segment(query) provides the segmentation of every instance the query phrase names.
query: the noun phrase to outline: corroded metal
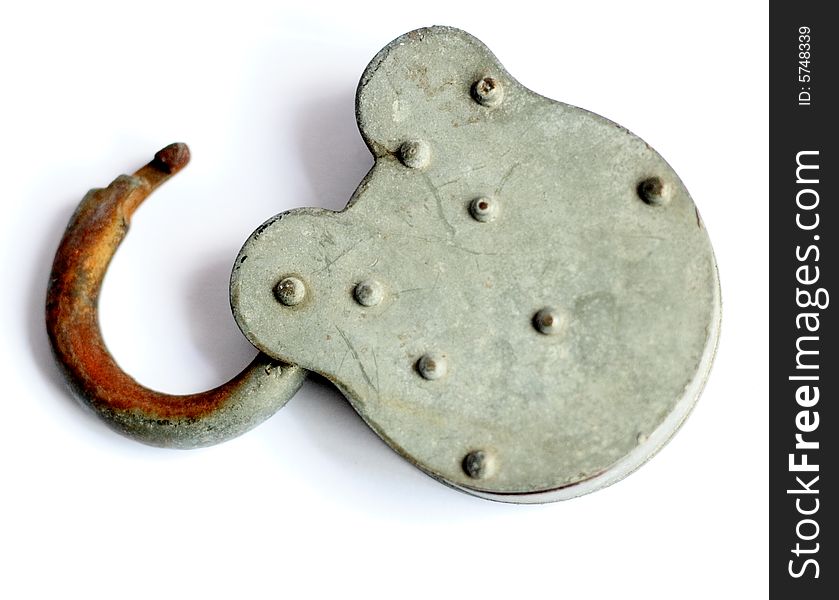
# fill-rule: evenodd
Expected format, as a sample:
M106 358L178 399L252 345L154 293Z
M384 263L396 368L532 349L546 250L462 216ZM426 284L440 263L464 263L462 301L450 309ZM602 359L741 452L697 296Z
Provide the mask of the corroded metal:
M398 453L433 477L470 494L510 502L538 502L568 498L611 484L641 465L675 433L698 398L715 354L720 320L719 283L713 251L698 210L677 175L656 151L628 130L592 113L539 96L516 81L479 40L456 28L434 27L410 32L385 47L366 68L357 90L356 111L360 131L376 162L342 212L304 207L277 215L256 230L239 253L231 279L231 303L238 326L262 354L235 380L203 394L173 397L143 388L119 368L104 346L96 316L97 298L108 263L126 232L130 215L149 193L188 162L188 149L179 143L164 149L145 167L87 195L74 216L56 256L47 300L47 325L55 354L76 394L117 429L150 444L186 447L215 443L247 430L280 408L299 387L308 369L333 381L367 423Z
M235 436L255 426L283 406L302 384L306 372L298 367L281 363L261 354L239 375L226 384L207 392L180 396L163 394L143 387L121 369L107 350L99 328L97 306L102 282L111 259L127 232L131 215L151 192L186 165L189 159L189 150L184 144L173 144L159 152L151 162L131 176L120 176L106 188L90 191L81 202L70 222L56 254L48 289L46 308L47 329L55 356L76 396L121 433L153 445L188 448L214 444Z
M384 48L364 71L356 96L359 130L375 158L374 166L341 213L307 207L280 214L259 228L242 248L231 280L231 300L237 322L250 341L266 354L317 372L336 383L362 417L394 450L434 477L473 494L517 503L567 498L610 484L638 467L671 437L693 406L708 373L717 342L720 305L717 270L709 239L687 190L669 165L645 142L617 124L583 110L542 97L517 82L478 39L453 28L435 27L407 33ZM307 300L291 308L276 301L272 289L291 274L305 284ZM374 280L388 293L370 306L357 301L357 283Z

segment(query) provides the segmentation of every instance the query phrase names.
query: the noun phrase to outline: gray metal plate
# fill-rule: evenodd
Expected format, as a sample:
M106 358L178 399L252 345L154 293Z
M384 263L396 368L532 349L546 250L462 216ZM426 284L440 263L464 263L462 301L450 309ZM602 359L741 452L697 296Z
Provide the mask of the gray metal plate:
M480 41L458 29L436 27L408 33L382 49L365 71L356 94L359 129L377 160L343 212L301 208L278 215L259 228L242 248L232 276L231 299L236 320L251 343L270 356L321 373L337 385L368 424L399 453L432 476L472 493L521 503L571 497L610 483L639 466L671 436L693 405L710 368L718 333L720 299L716 267L710 243L694 203L670 166L640 138L600 116L537 95L515 81ZM284 304L274 291L278 283L293 275L305 292ZM504 95L485 98L472 84L491 76ZM553 323L534 322L535 314L549 306ZM638 189L651 176L661 181L661 189ZM373 281L372 289L355 290L358 283ZM489 200L482 210L472 203L478 197Z

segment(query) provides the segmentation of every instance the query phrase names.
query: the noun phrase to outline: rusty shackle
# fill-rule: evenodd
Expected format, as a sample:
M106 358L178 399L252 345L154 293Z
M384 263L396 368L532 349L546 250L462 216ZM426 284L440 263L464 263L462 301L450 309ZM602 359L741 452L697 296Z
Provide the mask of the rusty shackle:
M153 160L130 176L122 174L106 188L91 190L84 198L71 219L57 251L49 281L46 306L46 325L53 351L75 396L119 432L150 445L183 448L207 446L235 437L257 425L280 409L302 385L306 371L294 365L282 364L261 353L238 375L229 382L207 392L185 395L169 395L143 387L121 369L107 349L100 330L98 315L98 299L106 271L114 254L127 233L132 214L155 189L188 164L191 153L185 144L175 143L159 151Z

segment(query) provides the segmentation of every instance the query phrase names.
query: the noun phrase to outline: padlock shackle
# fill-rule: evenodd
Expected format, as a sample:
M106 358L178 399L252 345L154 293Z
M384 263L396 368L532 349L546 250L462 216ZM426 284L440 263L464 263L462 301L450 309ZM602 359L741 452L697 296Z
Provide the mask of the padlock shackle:
M126 235L133 212L156 188L189 163L190 153L186 144L175 143L156 153L154 159L131 176L121 175L106 188L91 190L83 199L71 219L56 253L48 288L46 304L47 331L55 357L69 385L81 402L92 409L112 427L124 434L150 445L183 448L207 446L232 438L252 428L281 408L302 385L306 372L297 366L278 363L262 353L237 376L227 383L206 392L186 395L170 395L151 390L141 385L121 369L107 349L99 327L98 302L103 280L113 255Z

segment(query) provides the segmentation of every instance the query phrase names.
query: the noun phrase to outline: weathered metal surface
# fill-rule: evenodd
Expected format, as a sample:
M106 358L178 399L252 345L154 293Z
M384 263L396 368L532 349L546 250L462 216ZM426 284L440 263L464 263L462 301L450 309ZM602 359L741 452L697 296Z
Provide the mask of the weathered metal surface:
M111 258L126 235L131 214L153 190L186 165L190 153L184 144L173 144L157 154L154 160L131 176L120 176L106 188L93 190L86 195L73 216L57 252L50 279L46 307L47 329L55 356L76 396L120 432L152 445L188 448L214 444L236 436L258 424L282 407L301 385L306 373L299 367L281 364L261 353L237 378L217 388L203 393L180 396L167 395L145 388L121 370L106 348L99 328L97 306L102 282Z
M337 385L368 424L399 453L432 476L473 494L520 503L566 498L607 485L639 466L668 440L693 406L711 365L718 334L720 302L715 258L697 209L677 175L655 151L628 130L592 113L539 96L517 83L480 41L457 29L437 27L407 33L384 48L366 69L357 91L357 117L361 133L375 157L375 165L341 213L309 208L281 213L256 230L240 252L230 284L235 319L249 340L268 355L321 373ZM278 301L277 284L291 277L303 287L303 295L283 284L293 302Z
M144 388L122 371L107 351L98 326L97 301L104 275L136 208L158 186L188 163L187 146L174 143L132 176L121 176L105 189L91 191L79 205L57 252L47 296L47 328L56 357L76 395L117 430L156 446L195 447L223 441L253 427L285 404L311 368L333 381L376 432L400 454L432 476L469 493L498 500L524 503L568 498L610 484L638 467L667 441L690 411L710 369L718 337L720 303L716 263L699 214L679 178L657 153L630 132L594 114L541 97L515 81L480 41L457 29L437 27L407 33L384 48L365 70L356 96L359 131L377 159L343 212L301 208L276 216L252 234L237 259L231 281L231 302L238 325L263 353L238 377L213 391L174 397Z

